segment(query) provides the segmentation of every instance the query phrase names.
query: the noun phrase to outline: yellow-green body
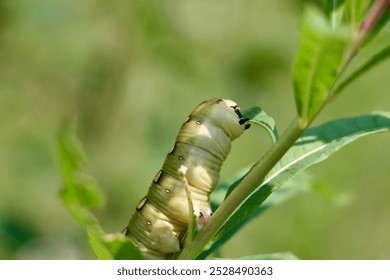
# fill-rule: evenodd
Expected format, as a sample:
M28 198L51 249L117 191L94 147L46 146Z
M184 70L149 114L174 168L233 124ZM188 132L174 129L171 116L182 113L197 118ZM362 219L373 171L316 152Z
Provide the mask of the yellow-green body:
M207 221L212 214L209 202L209 197L219 180L219 174L221 166L231 149L231 141L238 137L244 132L245 128L240 122L241 116L238 106L233 101L220 99L213 99L204 102L197 106L183 124L176 139L175 143L168 154L162 168L156 175L149 189L147 196L140 201L134 213L126 230L126 234L138 245L145 258L152 259L166 259L169 254L181 251L180 238L186 231L190 219L189 214L187 194L178 170L182 166L187 167L186 178L190 192L194 213L198 217Z

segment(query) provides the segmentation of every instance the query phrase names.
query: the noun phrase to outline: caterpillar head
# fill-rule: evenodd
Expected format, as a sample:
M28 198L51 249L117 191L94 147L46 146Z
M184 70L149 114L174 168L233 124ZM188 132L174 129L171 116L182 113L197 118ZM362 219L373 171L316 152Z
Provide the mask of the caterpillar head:
M239 137L249 126L245 124L245 119L243 119L240 110L239 106L234 101L227 99L213 99L207 102L215 103L207 107L207 115L212 121L223 129L229 137L233 140Z

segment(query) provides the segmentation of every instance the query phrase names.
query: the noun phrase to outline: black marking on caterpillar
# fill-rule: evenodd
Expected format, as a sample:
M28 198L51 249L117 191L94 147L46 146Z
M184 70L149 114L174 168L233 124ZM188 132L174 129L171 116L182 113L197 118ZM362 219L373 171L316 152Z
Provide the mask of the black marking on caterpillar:
M179 252L182 248L180 242L181 238L186 231L190 220L188 208L188 202L182 179L178 171L181 166L188 167L185 177L188 182L194 213L196 215L198 224L204 224L212 217L209 201L209 196L219 180L219 171L231 148L231 141L240 136L249 126L243 117L237 104L230 100L218 99L212 99L203 102L195 108L183 124L179 132L174 145L170 149L161 170L158 171L153 180L147 195L139 202L127 228L124 233L138 245L145 258L152 259L165 259L172 253Z

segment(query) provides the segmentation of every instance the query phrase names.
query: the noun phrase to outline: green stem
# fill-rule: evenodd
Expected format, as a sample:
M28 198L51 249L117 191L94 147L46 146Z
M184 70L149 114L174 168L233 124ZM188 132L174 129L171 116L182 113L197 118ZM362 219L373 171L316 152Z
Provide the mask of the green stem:
M194 259L199 255L229 218L245 200L261 183L274 166L283 156L301 135L326 104L331 101L332 94L329 94L329 98L321 107L315 116L306 122L298 119L294 120L281 138L252 168L244 178L221 205L214 214L212 219L199 231L189 246L184 249L177 259ZM359 49L365 41L368 35L390 5L390 0L377 0L368 13L360 27L357 35L344 56L344 60L335 79L337 81ZM333 91L333 86L329 89L329 93Z
M221 205L214 214L212 218L197 234L190 245L183 250L177 259L194 259L198 256L217 233L218 231L229 218L243 202L261 183L269 172L301 135L304 131L306 127L300 126L299 121L295 119L277 143L256 163L245 177Z
M353 81L355 80L363 74L378 64L384 61L388 58L390 57L390 45L389 45L371 57L369 61L368 61L362 66L358 69L354 71L351 75L341 82L337 87L332 90L331 95L335 97Z
M390 6L390 0L377 0L373 5L361 23L358 31L353 41L347 50L344 59L343 63L339 69L337 78L339 78L363 44L364 44L367 38L371 32L385 13Z

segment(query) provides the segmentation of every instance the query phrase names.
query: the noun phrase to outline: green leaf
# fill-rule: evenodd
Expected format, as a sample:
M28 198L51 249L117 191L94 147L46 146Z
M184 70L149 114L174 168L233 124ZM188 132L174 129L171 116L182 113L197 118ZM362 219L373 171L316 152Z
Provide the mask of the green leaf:
M275 188L278 186L280 187L273 192L270 190L268 199L266 201L267 196L260 198L257 196L252 196L246 201L246 205L254 205L254 208L246 207L248 208L240 209L239 213L235 213L238 223L234 225L232 222L232 227L229 227L225 224L223 228L219 231L217 235L213 240L215 242L209 250L201 255L201 258L205 258L210 253L222 245L227 241L240 229L251 220L261 214L269 208L282 204L285 201L293 197L302 192L306 192L311 188L312 180L311 176L303 171L302 173L292 178L286 182L281 180L274 185L263 186L262 188ZM240 172L240 175L234 178L236 181L230 186L231 181L228 183L221 183L211 195L210 201L214 210L216 206L221 204L225 193L226 197L230 194L233 188L242 180L242 176L250 170L248 169L244 172Z
M98 223L98 222L95 216L90 212L88 208L85 207L81 204L79 202L75 196L69 188L65 188L60 191L60 196L65 205L72 216L76 221L85 226L94 225Z
M105 234L98 221L91 211L93 209L102 207L105 201L104 196L95 179L83 173L86 158L80 142L77 138L75 132L75 123L67 120L59 130L57 142L58 146L58 166L63 184L60 194L62 200L75 220L85 227L90 245L98 259L112 260L113 259L143 259L138 247L132 243L131 240L124 235L119 233L107 235Z
M373 1L371 0L358 0L360 1L352 0L346 0L345 3L345 16L347 21L356 29L359 27L360 23L366 14L367 10Z
M144 259L139 249L128 237L121 233L104 234L103 230L97 225L92 226L88 226L87 229L88 235L88 239L89 243L97 258L101 260L140 260Z
M75 135L76 126L75 123L70 120L65 120L60 128L58 132L57 138L58 154L58 168L60 172L61 177L64 183L71 184L74 178L75 174L81 170L85 163L86 159L85 155L80 142Z
M365 63L356 70L348 77L341 82L333 92L333 95L337 96L338 94L352 82L358 78L363 74L381 62L385 61L390 55L390 45L389 45L374 55Z
M75 123L67 120L62 126L58 134L58 155L59 161L58 165L63 185L60 194L63 201L66 206L75 219L82 224L87 225L97 224L96 218L90 213L90 209L98 208L104 206L104 196L97 184L96 180L91 177L85 175L82 171L86 162L86 158L81 145L75 134Z
M349 1L347 0L324 0L322 4L323 4L323 9L329 17L335 10L336 10L340 8L342 6L344 6L346 1Z
M254 218L253 212L256 211L257 215L262 213L262 209L268 204L262 202L282 185L298 173L310 166L324 160L339 149L363 136L369 135L374 133L386 131L390 129L390 113L379 112L353 118L335 120L314 128L308 129L304 134L275 166L267 176L265 180L242 204L224 225L213 239L214 243L222 238L226 239L225 235L229 236L231 231L236 231L248 217ZM213 246L213 250L218 246ZM311 183L307 179L306 182Z
M104 200L103 196L93 179L88 179L82 173L86 158L80 143L75 135L75 123L68 120L63 123L59 131L57 139L58 151L58 168L63 184L60 195L65 205L76 220L82 224L89 225L96 223L96 218L89 212L89 208L96 208L101 206Z
M104 243L115 260L140 260L144 259L137 246L126 236L120 233L113 234L108 234L104 236Z
M343 28L332 29L330 24L322 14L313 9L309 9L304 19L300 29L300 33L301 37L293 72L293 81L294 95L298 114L303 125L307 125L318 112L327 100L329 92L336 80L337 75L337 71L342 61L345 49L349 40L349 33Z
M345 9L345 0L326 0L324 4L324 10L331 24L332 28L335 28L339 26L344 23Z
M89 244L98 260L114 260L114 256L113 254L109 249L104 242L104 233L102 229L98 223L96 222L95 224L86 226L86 228L88 239Z
M92 177L91 179L80 179L79 181L75 181L72 185L69 185L62 190L63 194L69 197L67 198L70 199L69 203L79 203L79 205L88 209L92 209L99 208L103 206L105 201L102 193L95 181Z
M274 119L266 114L261 108L257 107L253 107L246 110L242 113L243 118L249 119L248 123L261 126L263 128L264 128L271 137L274 144L279 138L277 129L275 123ZM249 169L247 168L236 175L234 179L221 183L211 194L211 203L212 209L216 209L230 193L238 184L245 174L246 174Z
M373 29L368 36L368 37L365 42L366 43L370 41L374 38L375 38L377 34L381 31L384 26L386 25L390 18L390 9L389 6L383 15L379 20L377 24L375 25Z
M261 126L261 127L265 129L271 137L274 144L278 138L278 132L276 127L275 122L272 117L268 116L261 108L257 107L252 107L242 112L243 118L245 118L249 119L248 123Z

